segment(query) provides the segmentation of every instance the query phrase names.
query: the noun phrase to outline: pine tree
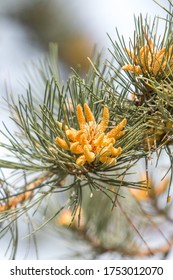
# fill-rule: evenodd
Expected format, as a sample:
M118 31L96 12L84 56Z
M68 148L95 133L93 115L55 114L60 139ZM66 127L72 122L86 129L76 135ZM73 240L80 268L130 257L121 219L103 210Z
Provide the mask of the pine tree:
M0 236L2 240L9 235L8 249L10 258L15 259L19 240L20 228L18 223L23 216L26 220L28 225L28 240L36 238L38 230L48 228L66 239L82 242L90 246L90 252L81 254L80 258L100 258L104 253L109 258L137 258L158 256L165 259L171 249L173 242L173 236L164 230L172 227L172 215L171 188L173 172L173 158L172 154L173 132L173 96L172 91L173 69L173 32L172 28L173 6L172 1L168 0L170 8L161 7L167 11L166 19L154 18L152 23L148 18L141 15L135 18L135 26L134 37L126 44L124 38L117 32L118 41L114 41L110 38L113 48L111 52L112 61L104 60L100 53L94 53L93 59L89 59L90 68L84 77L79 71L73 69L66 82L61 81L59 70L57 66L57 48L56 44L50 44L50 55L34 69L39 81L30 77L28 87L25 95L19 95L17 101L14 95L8 94L7 104L10 113L10 117L17 127L17 131L12 133L4 123L5 131L0 133L8 140L0 143L0 147L7 151L8 157L0 159L1 176L0 181ZM164 25L165 32L161 36L157 34L157 28L159 24ZM162 175L163 165L163 160L168 159L169 163ZM5 176L4 170L11 169L10 176ZM155 235L159 240L157 246L153 245ZM160 181L156 179L158 171L161 175ZM77 251L73 248L74 257Z

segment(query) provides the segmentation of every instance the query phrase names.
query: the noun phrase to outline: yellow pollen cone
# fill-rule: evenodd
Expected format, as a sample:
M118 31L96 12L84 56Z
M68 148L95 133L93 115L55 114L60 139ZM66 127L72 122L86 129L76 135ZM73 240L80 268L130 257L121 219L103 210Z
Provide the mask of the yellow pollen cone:
M122 70L126 71L130 71L136 73L138 75L142 74L142 70L141 70L140 66L138 66L127 64L129 65L124 65L122 68Z
M76 137L77 131L71 129L67 129L69 130L66 130L66 134L69 139L73 141L76 141Z
M87 162L90 163L94 161L95 159L95 154L92 152L90 152L86 144L84 147L84 155L86 159Z
M60 129L62 129L63 125L61 122L57 121L56 123L57 123ZM67 125L64 126L65 128L66 131L68 128L68 126Z
M85 117L83 113L83 112L82 108L80 104L78 104L77 107L77 117L80 129L83 129L85 122L86 122Z
M104 137L105 137L105 134L103 133L101 133L97 139L93 141L94 145L97 146L102 145Z
M109 121L109 110L107 106L105 106L103 111L102 120L100 123L100 132L104 132L106 129L108 125Z
M116 140L120 139L121 137L125 135L125 131L120 131L119 134L118 132L114 138Z
M115 138L118 133L123 129L127 122L126 118L125 120L124 118L117 126L107 133L107 137L109 138L113 138L111 137Z
M114 145L116 141L115 142L115 138L107 138L107 136L106 136L103 141L103 145L107 145L106 146L112 143Z
M74 142L76 143L72 143L70 146L70 149L73 153L78 154L82 154L83 153L83 149L81 145L80 146L79 142Z
M104 157L110 156L111 154L111 152L113 145L111 142L108 146L106 146L103 148L102 149L100 152L100 155Z
M63 140L57 136L56 139L55 138L57 144L62 148L66 150L69 150L69 147L65 140Z
M88 105L85 103L84 105L84 109L87 121L88 122L92 122L90 121L95 122L95 119Z
M112 147L111 151L111 155L115 157L116 157L120 155L122 151L122 148L120 147L116 148Z
M84 155L81 155L81 156L77 158L76 163L77 165L82 166L86 163L86 159Z
M82 146L88 145L88 142L85 134L82 134L80 138L80 142Z
M77 131L75 139L75 141L80 142L82 134L84 133L82 132L84 131L80 130L78 131Z
M116 164L117 162L116 158L112 158L105 156L101 156L99 159L101 162L112 166Z

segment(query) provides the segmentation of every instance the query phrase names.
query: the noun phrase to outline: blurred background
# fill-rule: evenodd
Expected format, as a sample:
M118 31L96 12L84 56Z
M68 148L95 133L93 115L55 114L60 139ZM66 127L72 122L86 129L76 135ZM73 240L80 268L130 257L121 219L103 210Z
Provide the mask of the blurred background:
M130 36L133 36L133 32L134 28L133 19L134 14L139 15L140 13L151 16L158 15L163 16L164 12L159 6L155 4L153 0L123 0L119 1L111 0L93 1L75 0L71 1L63 0L7 0L5 1L0 1L0 57L1 61L0 66L0 81L2 86L4 80L9 78L15 82L17 75L21 76L23 65L38 58L47 51L50 42L57 42L59 46L59 54L60 60L64 65L65 69L68 71L70 67L76 67L79 63L85 70L88 65L87 56L91 56L92 51L95 44L97 45L99 50L111 48L111 43L107 35L107 32L114 41L116 38L115 28L117 27L119 31L126 39ZM161 4L168 2L165 0Z
M134 13L137 17L141 12L144 16L147 14L153 18L156 14L163 18L165 14L163 10L151 0L123 0L119 1L113 0L72 0L8 0L4 1L0 1L0 100L0 129L3 129L2 121L10 125L8 117L9 113L2 108L3 99L6 95L6 88L12 88L14 94L18 95L21 91L21 82L25 76L26 66L36 63L48 52L49 42L57 42L59 47L59 61L62 78L66 79L71 67L76 68L79 64L83 72L87 71L88 63L87 56L91 57L94 46L103 51L106 57L109 57L109 51L106 49L111 48L111 42L107 35L107 32L114 41L116 38L116 27L126 40L133 35L134 27ZM66 258L71 250L71 246L70 242L65 247L60 237L52 230L47 228L47 230L38 233L38 243L39 257L42 259ZM17 257L23 259L23 247L26 241L22 239ZM1 245L0 258L4 258L5 243ZM33 248L29 254L30 259L35 258L35 252ZM75 246L84 246L84 244L80 245L78 241ZM20 236L25 236L24 229ZM166 5L167 1L165 0L161 4ZM0 157L4 151L0 151Z

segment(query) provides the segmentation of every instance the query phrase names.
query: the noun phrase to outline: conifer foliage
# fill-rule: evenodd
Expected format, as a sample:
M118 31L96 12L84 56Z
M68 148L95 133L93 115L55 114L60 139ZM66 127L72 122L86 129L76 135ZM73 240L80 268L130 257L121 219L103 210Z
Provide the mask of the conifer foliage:
M62 82L60 78L57 60L57 46L50 43L50 55L35 71L39 72L41 84L30 78L28 87L25 95L19 95L17 101L14 97L9 95L7 104L11 119L18 129L12 133L4 123L4 131L0 132L7 140L0 143L0 147L6 150L7 156L0 158L0 237L2 241L8 236L9 244L7 244L10 258L15 259L17 251L20 219L24 216L28 224L29 235L28 239L37 235L37 231L48 227L57 233L57 238L62 238L70 233L69 238L89 244L89 258L96 258L103 254L108 253L110 258L118 256L143 257L160 254L165 257L169 252L173 243L173 236L165 232L165 227L172 227L173 219L171 215L172 204L171 197L171 190L173 167L172 145L173 141L173 40L173 3L168 0L170 6L167 12L167 18L161 19L155 18L152 23L141 15L135 19L135 26L134 37L129 39L128 43L117 33L117 41L111 40L113 48L111 52L113 60L109 61L103 61L101 54L96 54L90 62L91 66L84 78L78 71L73 70L67 81ZM167 158L169 163L159 181L154 177L162 167L163 158ZM152 243L154 234L158 234L162 242L156 248ZM165 33L160 36L157 32L157 27L160 23L164 26ZM6 169L11 170L10 176L5 176ZM138 172L142 165L142 173ZM150 234L146 235L147 229Z

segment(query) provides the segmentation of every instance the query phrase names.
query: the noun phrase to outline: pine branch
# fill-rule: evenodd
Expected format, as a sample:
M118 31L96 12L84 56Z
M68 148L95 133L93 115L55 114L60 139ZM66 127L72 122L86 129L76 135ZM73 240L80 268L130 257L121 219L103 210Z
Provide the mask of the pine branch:
M127 200L123 190L128 188L150 191L149 185L148 164L146 168L146 184L141 184L141 180L132 179L133 168L142 159L146 159L146 164L156 154L158 163L161 158L161 153L165 149L170 161L170 166L165 173L171 175L166 202L170 202L170 191L173 175L172 170L173 104L172 91L173 69L173 52L172 13L165 9L170 16L165 22L164 34L158 35L157 30L160 19L154 18L152 23L141 15L135 19L135 30L133 39L127 44L117 31L118 41L112 42L114 50L112 54L114 61L102 61L102 57L99 53L93 61L89 58L91 66L85 77L81 77L74 69L66 82L61 82L57 61L57 47L52 43L50 57L35 67L39 82L30 77L30 82L25 95L19 95L16 102L13 96L8 96L8 107L11 114L11 119L17 128L17 132L11 132L4 123L4 131L0 131L7 141L0 143L0 147L7 151L9 158L0 158L0 169L10 169L17 179L15 183L11 183L13 177L7 179L2 175L0 197L0 220L3 226L0 232L2 237L10 231L11 237L9 245L13 245L12 256L16 255L18 239L18 220L22 215L26 215L30 224L29 211L40 212L41 204L45 210L45 220L36 228L32 227L31 234L35 233L60 214L67 206L71 211L71 225L99 252L118 251L127 255L149 256L159 252L168 253L168 247L164 245L157 249L151 250L143 235L142 231L147 225L157 226L146 216L142 204L131 199ZM47 217L50 198L62 194L65 203L58 202L53 212ZM153 192L151 197L153 209L158 215L163 214L163 219L171 221L166 211L159 211L156 193ZM103 230L114 230L113 223L114 218L123 231L119 231L115 237L109 232L112 239L106 240ZM83 208L87 209L87 225L80 226ZM136 234L148 249L140 249L135 240ZM131 215L139 211L140 221ZM91 196L95 203L92 209ZM88 225L93 229L88 232ZM105 214L100 216L104 208ZM109 215L112 208L113 215ZM95 212L96 219L92 217ZM168 1L172 7L172 2ZM172 246L172 236L170 242Z

